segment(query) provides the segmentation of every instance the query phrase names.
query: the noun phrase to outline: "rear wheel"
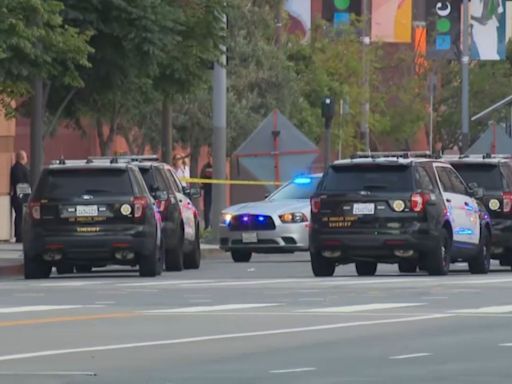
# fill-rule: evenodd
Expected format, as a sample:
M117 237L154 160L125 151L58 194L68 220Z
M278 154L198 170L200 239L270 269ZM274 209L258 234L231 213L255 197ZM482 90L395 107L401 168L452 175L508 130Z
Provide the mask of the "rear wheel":
M139 262L139 275L142 277L154 277L161 274L161 257L160 252L161 254L160 247L155 246L154 251L148 254L141 256Z
M176 242L176 246L173 248L165 250L165 271L182 271L184 267L184 255L183 250L184 244L184 238L183 231L180 231L180 239Z
M232 258L235 263L249 262L251 260L252 254L251 252L247 251L236 251L232 250L231 253Z
M184 258L184 269L199 269L201 261L201 251L200 246L199 229L200 228L196 227L196 232L195 239L193 243L193 249L189 252L185 253Z
M315 277L328 277L333 276L336 268L336 263L332 260L325 257L318 251L310 251L310 257L312 270Z
M75 265L75 269L77 273L86 274L84 273L89 273L91 272L93 267L90 265Z
M24 275L25 279L42 279L49 278L52 268L51 264L41 260L30 258L25 255L24 258Z
M377 262L367 261L356 261L355 263L356 271L359 276L374 276L377 270Z
M449 273L450 265L451 259L450 261L451 240L448 235L445 229L441 230L441 235L437 247L433 253L428 255L427 266L427 271L429 275L446 275Z
M56 267L57 272L59 275L66 274L73 274L74 272L74 265L69 263L63 262L61 263L59 263Z
M414 273L416 272L418 268L418 264L416 260L412 260L404 259L405 260L400 260L398 264L399 271L402 273Z
M487 274L490 268L491 258L490 251L491 253L491 239L490 235L487 230L483 230L481 237L478 251L476 256L468 261L469 270L471 274Z

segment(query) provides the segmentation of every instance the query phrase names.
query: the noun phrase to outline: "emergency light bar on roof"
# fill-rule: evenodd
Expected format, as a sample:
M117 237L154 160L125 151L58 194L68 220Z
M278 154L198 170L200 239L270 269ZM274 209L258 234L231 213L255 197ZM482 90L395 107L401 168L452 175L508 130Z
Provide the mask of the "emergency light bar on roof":
M432 154L427 151L415 151L417 152L411 151L413 152L370 152L372 153L364 152L358 152L354 155L350 157L353 159L364 158L401 158L405 159L410 158L431 158Z
M124 155L122 156L92 156L88 158L88 160L95 161L110 161L111 163L128 162L134 162L155 161L159 161L159 157L155 155L146 155L136 156Z
M495 159L512 159L512 155L506 154L492 154L486 153L488 154L482 154L460 155L449 155L443 156L443 159L450 160L462 160L466 159L470 160Z

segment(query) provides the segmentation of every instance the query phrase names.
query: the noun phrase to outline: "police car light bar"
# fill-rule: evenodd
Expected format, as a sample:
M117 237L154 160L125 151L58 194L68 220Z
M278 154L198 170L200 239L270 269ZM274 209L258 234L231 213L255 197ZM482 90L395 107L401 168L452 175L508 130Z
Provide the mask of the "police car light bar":
M399 158L428 157L432 157L432 154L428 151L413 151L409 152L358 152L351 158L375 158L390 157Z

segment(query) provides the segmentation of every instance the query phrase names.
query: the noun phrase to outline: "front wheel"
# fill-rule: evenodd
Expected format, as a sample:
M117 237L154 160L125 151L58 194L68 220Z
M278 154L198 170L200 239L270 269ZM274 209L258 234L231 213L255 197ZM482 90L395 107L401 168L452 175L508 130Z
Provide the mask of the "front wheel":
M468 261L469 270L471 274L487 274L490 268L491 258L490 251L491 253L491 237L487 230L483 230L482 233L478 250L477 255L473 258Z
M26 257L28 256L24 255L24 275L25 279L44 279L49 278L52 269L52 265L42 260Z
M247 251L233 251L235 250L231 251L231 256L234 262L237 263L245 263L250 261L252 256L252 253Z
M178 272L183 270L184 266L184 255L183 251L184 241L184 236L182 231L180 231L180 239L176 242L176 246L173 248L165 250L165 271L173 271Z
M142 277L154 277L161 274L162 270L162 247L155 246L155 250L149 254L141 255L139 263L139 275Z
M365 261L356 261L355 263L356 271L359 276L374 276L377 270L377 262Z
M325 257L318 251L310 251L310 257L312 270L315 277L329 277L333 276L336 268L336 263L332 260Z

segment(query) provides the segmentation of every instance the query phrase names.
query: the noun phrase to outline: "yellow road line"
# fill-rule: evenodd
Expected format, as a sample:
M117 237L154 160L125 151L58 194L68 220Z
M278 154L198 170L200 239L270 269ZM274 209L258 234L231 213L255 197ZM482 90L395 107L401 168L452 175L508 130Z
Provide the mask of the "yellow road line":
M4 321L0 322L0 327L8 327L28 325L32 325L54 323L64 322L83 321L96 320L103 319L126 318L139 316L143 315L135 312L121 312L119 313L102 314L94 315L72 316L59 317L47 318L43 318L20 320Z

